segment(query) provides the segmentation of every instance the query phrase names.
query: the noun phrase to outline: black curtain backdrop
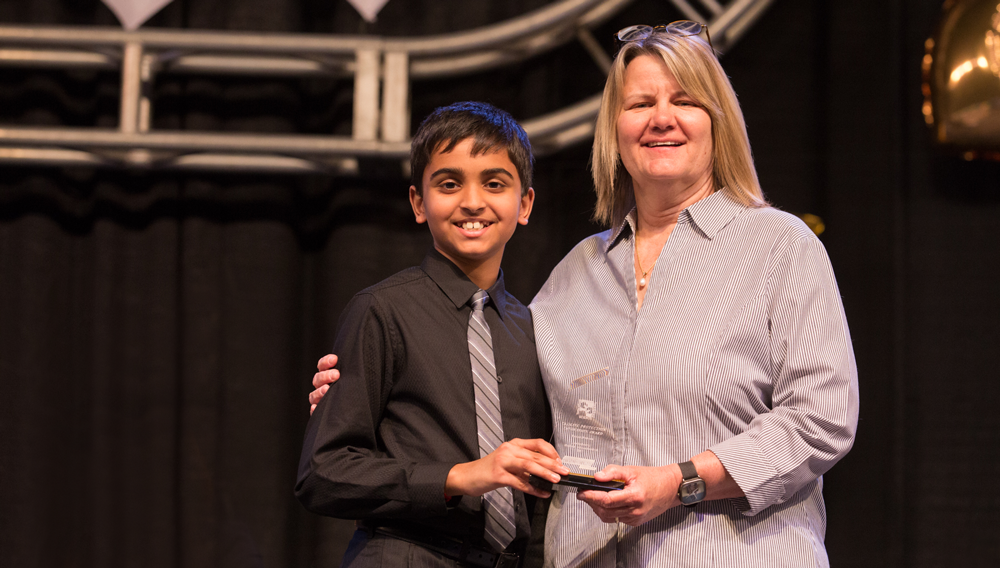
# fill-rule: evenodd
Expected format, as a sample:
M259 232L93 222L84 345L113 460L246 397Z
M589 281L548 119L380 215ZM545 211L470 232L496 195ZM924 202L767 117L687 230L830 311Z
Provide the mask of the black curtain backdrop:
M430 241L425 229L413 223L398 165L363 160L361 177L186 174L70 168L0 168L0 566L163 567L337 566L353 523L311 516L291 496L315 360L330 350L339 313L354 292L420 260ZM1000 167L936 153L920 114L919 61L942 4L936 0L776 0L754 28L722 59L743 105L763 187L774 205L792 212L819 214L827 224L823 239L838 277L857 355L861 389L861 420L855 449L825 477L829 524L826 543L834 566L1000 566L1000 457L1000 383L994 362L1000 330L1000 251L994 225L1000 209ZM402 35L441 33L499 22L549 3L541 0L490 2L390 0L376 24L368 25L343 0L176 0L148 23L150 27ZM154 129L347 133L350 127L351 82L164 76L153 88ZM587 221L594 201L587 169L588 147L575 147L537 161L537 204L530 224L517 230L503 265L512 293L527 303L559 259L581 238L600 229ZM487 100L527 120L599 92L604 79L579 45L571 44L511 68L413 85L414 123L436 106L464 99ZM0 69L0 124L115 126L119 77L112 73ZM113 15L98 0L0 0L0 22L54 25L117 25ZM612 32L632 23L662 23L681 17L666 1L638 0L595 34L609 47Z

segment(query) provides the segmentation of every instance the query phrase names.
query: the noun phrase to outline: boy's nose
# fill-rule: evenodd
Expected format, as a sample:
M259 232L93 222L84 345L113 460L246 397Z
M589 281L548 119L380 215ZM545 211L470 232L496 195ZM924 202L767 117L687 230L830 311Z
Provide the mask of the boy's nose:
M461 207L470 212L477 213L481 211L485 208L485 202L481 190L474 188L467 188L463 193L463 198L461 202Z

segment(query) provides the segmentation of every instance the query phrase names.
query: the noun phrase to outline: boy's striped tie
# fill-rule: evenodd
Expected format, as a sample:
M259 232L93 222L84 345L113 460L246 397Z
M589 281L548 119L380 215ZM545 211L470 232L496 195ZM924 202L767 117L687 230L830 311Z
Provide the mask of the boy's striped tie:
M468 339L474 386L480 456L484 457L493 452L504 441L497 376L490 332L484 316L483 307L489 297L486 291L480 290L474 294L471 302L473 309L469 320ZM507 486L484 494L485 524L485 539L499 551L503 551L513 539L516 532L512 490Z

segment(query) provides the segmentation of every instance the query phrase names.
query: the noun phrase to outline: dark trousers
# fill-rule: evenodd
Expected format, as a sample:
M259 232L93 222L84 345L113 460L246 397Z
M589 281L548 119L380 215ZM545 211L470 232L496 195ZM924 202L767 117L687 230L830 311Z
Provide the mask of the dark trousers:
M370 534L365 530L360 529L355 532L344 556L341 568L454 568L463 566L459 562L414 544L381 534Z

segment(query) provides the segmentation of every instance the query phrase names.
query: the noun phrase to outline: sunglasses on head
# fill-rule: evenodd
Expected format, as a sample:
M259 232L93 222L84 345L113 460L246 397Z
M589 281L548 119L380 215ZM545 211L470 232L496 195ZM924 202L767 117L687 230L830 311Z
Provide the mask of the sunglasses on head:
M656 33L664 33L684 36L699 35L703 30L709 45L713 47L707 25L691 20L679 20L668 24L655 26L643 25L634 25L621 29L615 34L616 42L616 53L625 44L634 41L642 40Z

